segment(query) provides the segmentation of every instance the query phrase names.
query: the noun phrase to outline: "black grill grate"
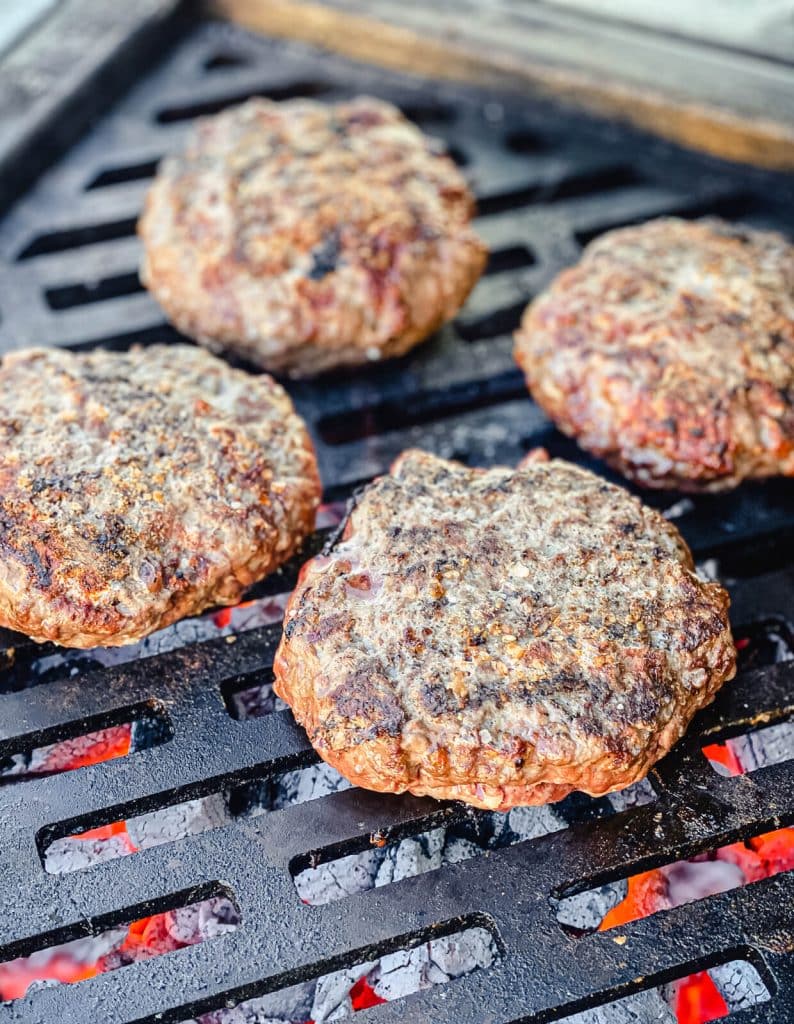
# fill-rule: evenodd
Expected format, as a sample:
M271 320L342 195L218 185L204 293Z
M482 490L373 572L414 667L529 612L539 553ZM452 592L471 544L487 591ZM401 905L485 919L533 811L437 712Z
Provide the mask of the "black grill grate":
M544 1022L739 957L754 964L772 995L769 1003L736 1014L736 1021L789 1022L794 1014L794 878L784 875L627 925L621 945L610 932L574 939L558 925L551 899L794 821L793 764L784 762L735 779L716 776L699 751L704 736L716 738L784 720L794 712L794 670L788 663L745 671L652 776L657 801L605 819L595 812L569 829L323 906L304 906L297 896L290 870L419 832L461 818L460 807L348 790L65 875L45 873L42 853L57 837L312 764L316 757L287 710L239 721L227 711L230 692L268 680L278 625L182 646L114 667L66 666L30 689L27 666L48 652L8 633L0 690L0 755L133 719L154 708L160 717L159 740L127 758L0 788L0 961L219 891L232 895L243 921L233 934L76 985L48 988L0 1008L0 1021L148 1024L177 1021L472 925L491 930L501 953L497 963L446 985L361 1013L361 1021ZM8 215L0 229L0 351L31 344L124 346L177 338L135 279L139 252L133 226L157 158L180 143L190 119L254 94L343 96L366 90L393 99L425 128L446 139L480 195L480 229L494 250L491 266L455 325L400 362L288 386L315 435L328 499L342 499L411 444L476 463L514 462L536 443L585 462L526 398L508 337L524 304L600 230L663 213L718 213L792 231L792 182L688 154L624 129L521 98L409 80L210 23L196 26L157 71L135 86ZM780 481L717 498L651 497L669 508L700 558L718 557L733 585L735 624L784 620L794 598L794 575L782 553L794 534L794 489ZM292 565L256 589L259 596L287 590L295 578Z

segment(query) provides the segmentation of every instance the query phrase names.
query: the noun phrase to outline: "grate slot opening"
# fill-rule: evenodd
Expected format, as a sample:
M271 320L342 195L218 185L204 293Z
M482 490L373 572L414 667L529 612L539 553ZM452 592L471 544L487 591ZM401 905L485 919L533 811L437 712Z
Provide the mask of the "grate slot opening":
M100 172L85 185L85 192L118 184L149 179L155 175L159 162L159 158L157 158L137 163L108 168Z
M261 97L279 101L296 98L317 97L330 92L332 88L330 84L311 80L295 81L287 85L256 88L252 87L246 90L229 94L218 98L189 104L177 105L163 108L157 112L155 119L158 124L167 124L189 120L202 116L217 113L229 107L235 106L255 97Z
M640 979L631 985L631 994L618 996L611 993L602 993L555 1010L525 1017L512 1024L622 1024L629 1021L667 1022L675 1020L689 1024L708 1024L770 1001L776 989L762 962L752 950L738 950L721 956L717 962L694 964Z
M61 230L38 235L17 254L17 261L22 261L42 255L51 254L98 243L134 236L136 231L137 218L127 218L119 220Z
M224 681L221 685L221 693L227 710L231 717L238 721L244 721L251 718L260 717L277 711L286 709L287 705L276 696L273 690L274 673L271 667L241 674Z
M470 159L466 151L459 146L452 144L448 144L445 148L446 153L455 163L459 167L467 167L470 163Z
M724 777L735 777L752 773L762 768L787 762L794 758L794 722L788 720L743 732L703 746L701 752L715 773Z
M518 328L527 305L532 299L533 295L527 294L526 298L520 302L507 306L477 318L469 320L460 320L455 321L456 328L461 337L467 342L471 343L501 336L510 335ZM522 396L527 394L524 388Z
M673 206L664 213L658 213L654 216L669 216L693 219L709 216L717 216L731 219L746 216L752 208L754 201L752 197L743 193L737 193L730 195L699 202L687 202ZM647 214L640 214L634 217L603 220L595 227L574 232L574 237L579 247L584 247L605 232L639 224L649 219Z
M330 446L341 445L386 432L431 423L447 417L477 410L505 401L525 397L526 391L518 371L507 371L486 382L476 382L465 387L438 392L422 393L406 396L398 401L385 401L352 414L348 411L323 417L315 425L323 442Z
M71 351L88 351L99 348L115 351L125 351L134 346L145 346L157 344L197 344L193 340L182 334L170 324L163 322L147 327L89 340L68 346Z
M219 51L204 60L203 65L204 71L211 71L248 66L252 63L248 57L242 54L229 51Z
M351 784L312 753L292 759L292 767L274 770L272 765L257 766L232 780L211 780L171 794L161 794L84 817L45 826L37 834L37 844L44 869L50 874L61 875L89 869L106 862L135 855L160 846L179 842L188 838L351 789Z
M614 878L597 886L551 901L558 922L566 933L577 937L622 927L633 922L789 872L794 868L794 828L784 826L697 852L676 861L663 861L656 866L632 875Z
M277 580L268 577L248 593L243 601L236 605L217 608L172 624L132 644L107 648L63 648L52 645L40 646L34 644L17 651L10 667L0 674L0 692L12 692L68 678L73 679L97 670L112 670L140 659L161 655L190 646L226 637L229 644L235 641L230 639L259 628L264 630L281 622L289 583L293 584L300 566L294 562L280 568L281 592L271 590Z
M504 141L505 146L512 152L520 154L532 154L541 152L549 148L547 140L536 134L527 130L520 130L508 134Z
M624 165L609 168L573 173L555 182L532 184L521 188L477 198L477 207L479 216L489 216L524 206L538 204L551 205L566 199L609 192L639 184L642 180L634 168Z
M0 1000L5 1003L21 998L38 982L73 984L135 963L171 953L221 936L236 930L241 921L240 911L231 891L221 883L213 882L159 900L154 904L145 904L96 919L88 919L64 929L0 951Z
M218 1009L233 1009L242 1018L256 1020L287 1019L293 1024L309 1024L316 1020L336 1020L366 1009L425 991L497 965L504 955L504 945L494 920L484 912L472 914L435 924L418 932L400 936L305 969L295 983L295 972L270 979L259 987L259 993L252 996L250 985L238 992L226 992L224 996L134 1022L142 1024L211 1024Z
M0 743L0 785L17 783L56 775L127 756L161 745L174 737L173 727L164 706L158 700L149 700L132 706L55 727L27 736Z
M324 905L481 856L485 856L566 829L575 824L589 823L611 817L627 806L641 806L655 798L646 786L638 785L612 797L596 799L577 793L554 805L517 808L509 812L484 812L466 808L454 808L451 818L439 819L438 815L411 824L409 831L402 829L397 833L384 829L341 845L313 851L292 859L290 871L297 893L303 902L313 906Z
M524 245L518 245L491 251L485 271L485 276L527 268L535 265L537 261L535 255L530 248Z
M44 290L44 296L48 306L54 311L60 311L78 306L86 305L138 293L145 291L136 272L129 272L90 282L61 286Z
M766 667L794 659L794 635L789 624L781 618L769 618L736 628L734 632L738 669L744 671Z
M453 105L431 102L419 102L407 104L398 104L405 117L417 124L432 123L451 123L457 119L457 111Z

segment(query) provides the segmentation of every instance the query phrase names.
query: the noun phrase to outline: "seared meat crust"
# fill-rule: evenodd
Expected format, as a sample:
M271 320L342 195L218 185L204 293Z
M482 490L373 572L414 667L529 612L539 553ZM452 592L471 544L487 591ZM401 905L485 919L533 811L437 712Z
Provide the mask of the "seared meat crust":
M567 462L527 460L520 468L475 469L412 450L399 457L390 474L368 485L355 504L339 541L305 565L286 612L284 634L275 660L275 690L289 703L319 754L354 783L371 789L457 799L492 810L559 800L576 788L597 796L637 781L680 738L693 716L735 672L735 654L728 621L729 596L719 584L698 579L689 550L673 525L621 489Z
M236 603L246 588L290 556L313 525L320 487L313 449L304 425L282 388L267 376L253 377L232 368L197 347L158 346L121 353L98 351L83 354L37 349L8 354L0 365L0 624L38 639L75 647L125 644L210 605Z
M716 220L696 222L662 219L602 235L587 247L579 264L563 272L528 308L516 337L516 356L534 398L564 432L629 477L646 486L715 491L733 487L744 479L794 474L794 248L778 234L734 227Z
M141 277L179 330L211 347L229 349L274 372L301 376L402 354L455 315L484 268L487 248L469 227L474 200L454 163L390 104L364 97L330 106L304 99L278 103L258 98L200 122L184 153L162 161L138 228L146 250Z

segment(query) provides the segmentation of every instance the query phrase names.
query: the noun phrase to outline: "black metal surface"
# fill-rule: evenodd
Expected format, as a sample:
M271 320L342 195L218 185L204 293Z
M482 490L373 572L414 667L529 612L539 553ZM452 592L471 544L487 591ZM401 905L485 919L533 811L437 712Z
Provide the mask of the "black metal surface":
M20 690L33 645L5 633L1 646L19 645L16 667L0 673L0 759L17 749L129 719L156 701L174 734L165 742L113 762L0 788L0 961L173 904L175 894L232 893L243 919L233 934L72 986L49 987L0 1008L0 1022L175 1022L473 922L491 928L503 949L499 963L454 982L360 1014L361 1021L542 1022L742 955L753 961L773 994L770 1003L735 1015L736 1022L794 1020L794 877L784 875L627 925L623 945L610 932L574 939L557 924L549 899L794 821L794 764L785 762L739 778L719 778L700 753L701 738L735 733L794 714L794 666L785 664L742 673L652 776L657 802L320 907L299 902L289 867L365 848L374 831L386 838L414 834L462 813L454 806L348 790L67 875L46 874L40 851L53 838L312 762L315 756L288 711L236 722L223 702L230 681L266 679L280 630L274 626L189 646L115 668L98 669ZM792 232L791 181L731 167L526 99L398 78L213 24L193 30L159 69L138 84L0 224L0 350L32 344L117 345L175 339L152 300L135 286L138 248L132 229L156 159L181 142L190 117L250 94L339 96L366 90L395 100L427 129L447 139L475 185L483 214L478 225L494 250L490 270L455 324L400 362L288 386L314 434L329 497L343 497L411 444L477 463L514 462L535 443L587 463L528 400L511 356L510 332L524 303L600 229L662 213L723 213ZM725 570L742 577L733 583L735 624L785 619L794 597L786 547L794 536L794 487L779 481L685 503L676 521L701 558L718 554ZM288 569L258 592L288 589L295 574ZM651 496L666 509L681 496Z

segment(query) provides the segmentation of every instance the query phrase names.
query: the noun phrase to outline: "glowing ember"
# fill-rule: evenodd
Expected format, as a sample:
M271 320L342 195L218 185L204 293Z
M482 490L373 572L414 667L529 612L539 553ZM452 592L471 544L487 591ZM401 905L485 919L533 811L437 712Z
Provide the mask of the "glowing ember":
M711 765L718 774L731 777L745 774L770 765L782 763L794 756L794 723L783 722L728 739L720 743L715 743L705 746L701 749Z
M138 962L194 945L235 929L240 921L238 909L227 897L219 896L180 908L142 918L131 923L107 930L97 935L77 939L0 964L0 999L4 1002L22 998L34 984L44 981L71 984Z
M713 850L692 858L638 874L621 883L612 883L597 890L561 901L558 911L559 920L566 924L582 913L581 907L602 906L601 920L596 930L607 931L662 911L733 889L794 869L794 828L784 828ZM712 976L713 972L700 972L673 984L670 994L670 1003L675 1011L679 1024L704 1024L728 1015L731 1007ZM579 927L580 932L590 928Z
M9 777L20 780L28 776L59 774L87 766L126 756L132 751L132 723L125 723L81 736L36 748L28 754L17 754L11 758L8 765L0 773L0 777Z
M362 977L350 990L351 1005L354 1010L359 1010L373 1007L387 1002L388 1001L378 994L368 983L366 978Z
M604 916L598 930L605 931L671 908L785 872L794 869L794 828L784 828L708 852L690 860L682 861L633 876L628 881L628 892L624 899Z
M707 972L698 972L681 981L676 984L675 1011L679 1024L704 1024L728 1016L730 1008Z

